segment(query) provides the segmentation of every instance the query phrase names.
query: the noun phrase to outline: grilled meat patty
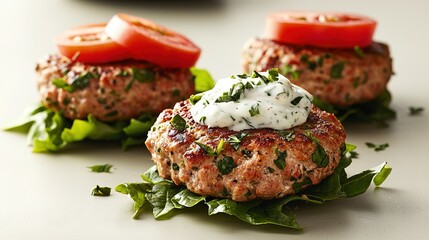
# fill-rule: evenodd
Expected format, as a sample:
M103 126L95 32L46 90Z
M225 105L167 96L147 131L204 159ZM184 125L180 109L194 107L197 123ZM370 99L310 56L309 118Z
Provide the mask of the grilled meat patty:
M193 77L189 69L168 69L143 61L125 61L96 65L74 62L67 58L56 55L51 55L39 61L36 68L38 76L38 88L42 102L47 107L56 111L62 111L67 118L74 119L82 119L91 114L96 118L103 121L125 120L137 117L145 113L159 113L164 109L173 106L176 102L189 97L194 91L194 84Z
M345 107L375 99L378 95L386 89L386 86L392 74L392 60L390 56L388 46L382 43L373 42L370 46L363 49L335 49L295 45L275 42L267 39L263 39L255 38L248 41L244 46L242 53L242 61L244 72L265 71L272 68L279 68L279 72L288 77L293 83L302 87L318 98L327 103L337 106Z
M248 201L256 198L267 199L278 198L295 193L302 188L313 184L317 184L323 179L332 174L340 159L341 148L345 143L345 132L343 127L334 115L325 112L313 107L305 124L283 131L278 131L270 129L261 129L243 130L238 132L222 128L209 128L194 121L190 112L191 104L187 101L177 102L173 109L166 109L160 115L148 135L146 145L156 163L159 174L164 178L171 179L178 185L183 184L191 191L199 194L217 197L230 198L236 201ZM179 114L187 124L185 130L179 129L170 120Z

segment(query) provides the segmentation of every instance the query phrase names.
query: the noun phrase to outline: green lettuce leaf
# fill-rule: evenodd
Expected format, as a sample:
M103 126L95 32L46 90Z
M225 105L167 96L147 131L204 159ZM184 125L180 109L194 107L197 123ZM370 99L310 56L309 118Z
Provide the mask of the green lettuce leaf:
M389 107L391 100L391 95L389 91L385 90L375 99L371 101L366 103L358 104L348 107L339 107L331 105L320 100L316 98L313 100L313 104L325 111L335 114L337 118L341 121L349 120L354 121L366 122L374 124L378 127L388 127L388 121L396 118L396 112Z
M196 93L200 93L211 89L215 86L215 82L209 72L206 70L193 67L189 69L190 70L194 77L195 85L195 89Z
M15 124L4 129L8 131L27 132L27 137L30 145L33 145L33 152L52 152L61 150L71 143L88 139L93 140L122 140L122 145L124 149L130 146L142 144L148 131L155 121L155 117L150 115L143 115L136 119L132 119L129 121L118 121L111 123L107 123L99 121L89 114L87 120L71 120L66 118L59 112L55 112L43 106L38 106L37 108Z
M118 185L115 190L118 192L129 195L133 199L135 212L134 217L136 218L147 209L152 209L152 213L155 219L168 219L172 217L177 210L193 207L200 204L206 204L208 208L208 215L212 215L222 213L234 216L243 221L255 225L269 224L296 229L302 228L298 223L295 216L290 207L290 203L296 201L303 201L309 203L318 204L337 199L354 197L363 193L368 189L372 180L377 187L387 178L392 169L385 163L375 168L367 170L350 177L347 176L345 169L358 154L354 151L356 147L347 143L342 149L342 156L339 164L331 176L323 180L320 184L309 187L294 195L284 197L280 199L268 200L255 200L247 202L236 202L230 199L215 198L206 196L202 196L191 192L183 186L177 186L172 181L164 179L159 176L155 165L141 176L143 181L139 183L127 183Z
M100 121L90 115L85 119L81 119L71 120L66 118L59 112L55 112L41 105L40 105L14 124L5 128L3 130L27 133L28 140L29 144L33 146L33 152L53 152L61 150L71 143L86 140L108 140L121 141L122 149L128 149L129 147L143 144L146 138L148 132L156 119L156 115L148 114L142 115L136 119L131 119L128 121L117 121L109 123ZM213 88L215 83L209 72L205 70L191 67L190 71L194 76L196 92L202 92Z

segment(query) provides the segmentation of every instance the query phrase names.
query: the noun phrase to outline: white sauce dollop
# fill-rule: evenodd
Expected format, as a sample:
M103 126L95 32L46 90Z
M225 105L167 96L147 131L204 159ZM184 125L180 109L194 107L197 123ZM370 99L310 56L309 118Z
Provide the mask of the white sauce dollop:
M218 80L216 85L213 89L203 93L202 98L191 107L191 113L195 121L210 127L226 127L232 130L237 131L249 129L269 128L279 130L288 129L303 124L306 120L311 109L313 96L300 87L293 84L285 77L279 74L274 69L267 72L255 73L251 76L247 75L237 75Z

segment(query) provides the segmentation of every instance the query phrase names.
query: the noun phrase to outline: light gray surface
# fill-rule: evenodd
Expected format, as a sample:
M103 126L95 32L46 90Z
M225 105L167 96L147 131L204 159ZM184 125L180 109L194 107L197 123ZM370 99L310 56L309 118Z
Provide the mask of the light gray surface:
M38 102L34 71L35 61L45 54L55 52L53 37L74 25L107 21L114 13L123 12L146 17L185 34L194 40L204 51L197 66L207 68L218 78L241 72L239 51L242 45L248 38L262 33L266 12L280 9L327 10L349 11L370 15L379 21L375 38L390 43L396 73L389 86L394 96L393 107L398 111L398 119L387 129L376 129L363 125L348 125L348 142L356 144L361 157L350 168L350 172L356 172L386 161L394 168L392 174L381 189L371 189L363 195L352 199L331 202L321 206L304 205L296 210L298 220L305 230L300 232L274 227L257 227L248 225L228 216L207 217L205 208L185 212L168 221L155 221L149 213L138 220L132 220L132 202L124 196L116 193L106 198L90 197L91 188L97 184L113 187L120 183L139 180L139 175L152 164L147 151L143 148L122 152L116 144L89 144L77 146L61 154L32 154L24 135L0 131L0 239L151 239L268 239L426 239L427 228L429 195L426 172L429 167L427 148L429 99L428 64L427 58L429 37L427 25L429 21L427 1L333 1L284 1L241 0L207 1L127 1L39 0L35 1L13 0L2 2L0 13L1 38L0 43L0 127L21 115L24 109ZM100 174L90 173L86 166L109 163L115 166L112 174ZM368 142L391 144L387 150L377 153L367 149L363 143ZM427 109L421 116L411 117L407 115L409 106L421 106Z

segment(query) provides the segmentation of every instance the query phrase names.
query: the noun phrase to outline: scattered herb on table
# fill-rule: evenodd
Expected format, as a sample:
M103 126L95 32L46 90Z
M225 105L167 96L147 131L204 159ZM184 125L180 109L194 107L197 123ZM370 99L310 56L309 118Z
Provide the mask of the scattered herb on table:
M416 107L410 106L409 109L409 115L413 116L420 115L424 110L424 108L422 107Z
M89 168L90 168L92 172L101 173L105 172L106 173L111 173L110 171L113 166L114 165L109 164L106 164L102 165L96 165L88 167Z
M388 146L389 148L389 144L388 143L380 144L376 144L369 142L367 142L365 143L368 148L371 148L375 150L376 151L380 151L385 150Z
M96 186L92 191L91 195L96 196L110 196L111 190L111 188L109 187L101 187L98 185L96 185Z

